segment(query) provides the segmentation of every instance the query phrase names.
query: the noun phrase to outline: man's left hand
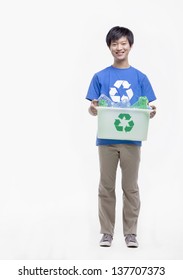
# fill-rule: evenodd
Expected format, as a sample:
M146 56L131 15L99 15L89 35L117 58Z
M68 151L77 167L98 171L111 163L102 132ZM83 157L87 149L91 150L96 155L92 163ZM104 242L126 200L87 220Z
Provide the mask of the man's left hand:
M156 114L156 106L154 105L150 105L150 106L152 110L150 113L150 118L153 118Z

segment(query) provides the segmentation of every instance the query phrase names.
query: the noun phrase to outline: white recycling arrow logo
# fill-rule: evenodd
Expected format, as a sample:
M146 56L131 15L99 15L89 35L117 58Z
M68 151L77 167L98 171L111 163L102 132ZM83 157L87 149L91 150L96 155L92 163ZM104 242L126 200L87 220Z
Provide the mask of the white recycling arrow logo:
M133 96L134 95L132 89L130 88L131 84L129 84L129 82L125 80L118 80L114 83L114 87L111 87L109 93L112 100L112 101L117 102L118 102L122 101L128 97L129 101ZM120 96L118 90L122 86L126 93L126 95L124 95Z

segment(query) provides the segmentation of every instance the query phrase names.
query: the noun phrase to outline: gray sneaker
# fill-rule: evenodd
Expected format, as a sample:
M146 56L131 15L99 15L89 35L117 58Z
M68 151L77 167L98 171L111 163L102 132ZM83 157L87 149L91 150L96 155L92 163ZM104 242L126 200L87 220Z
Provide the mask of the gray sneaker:
M110 247L112 243L113 237L112 235L108 234L103 234L102 238L100 242L100 246L103 247Z
M138 243L136 239L136 235L134 234L128 234L125 236L125 240L127 247L132 248L137 248L138 247Z

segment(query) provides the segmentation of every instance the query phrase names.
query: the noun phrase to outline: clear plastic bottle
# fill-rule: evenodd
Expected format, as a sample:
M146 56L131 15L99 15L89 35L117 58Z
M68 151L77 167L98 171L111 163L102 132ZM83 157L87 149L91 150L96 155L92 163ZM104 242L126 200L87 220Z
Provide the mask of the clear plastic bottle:
M98 97L98 102L99 106L106 107L111 107L112 106L112 102L111 99L104 94L101 94L99 98Z
M120 102L113 103L112 105L113 107L128 108L131 106L130 102L128 97L124 97Z

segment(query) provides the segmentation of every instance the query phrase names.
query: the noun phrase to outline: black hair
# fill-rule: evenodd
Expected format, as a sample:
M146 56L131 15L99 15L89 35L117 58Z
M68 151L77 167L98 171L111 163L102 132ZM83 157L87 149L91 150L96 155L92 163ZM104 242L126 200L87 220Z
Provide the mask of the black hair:
M132 31L127 28L118 26L114 26L116 27L111 28L108 33L106 37L106 42L108 47L110 47L112 41L114 41L118 40L122 37L126 37L130 45L130 47L133 45L134 41L134 36L132 32Z

